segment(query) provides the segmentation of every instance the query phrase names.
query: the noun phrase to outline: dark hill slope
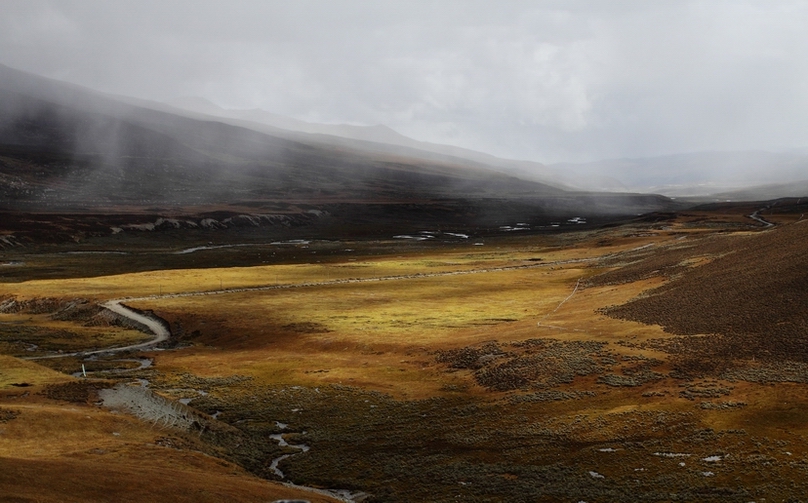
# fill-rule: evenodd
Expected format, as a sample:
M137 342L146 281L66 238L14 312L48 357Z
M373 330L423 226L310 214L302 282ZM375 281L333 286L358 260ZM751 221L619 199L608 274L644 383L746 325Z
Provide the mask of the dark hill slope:
M102 94L0 67L0 173L8 177L4 186L14 189L5 196L33 200L49 188L54 193L49 199L88 200L95 196L109 200L156 202L223 202L260 197L280 198L303 194L351 199L413 197L508 197L516 195L558 194L562 191L539 183L526 181L460 162L436 161L431 162L399 155L359 151L344 147L302 142L213 121L199 120L122 103Z
M290 137L217 122L142 107L98 92L24 73L0 65L0 210L32 214L91 213L115 214L145 212L155 216L197 215L220 210L254 214L311 212L331 215L326 225L335 230L364 227L382 229L407 223L417 228L423 225L494 226L519 222L544 223L583 214L591 222L674 208L672 200L654 195L572 192L503 174L478 162L427 153L415 156L414 149L396 151L368 148L356 149L347 144L324 142L315 135Z
M713 334L706 337L690 338L676 345L676 351L700 360L710 366L730 365L732 359L791 360L808 363L808 255L804 252L808 237L808 221L804 220L751 236L725 239L720 251L714 242L709 243L709 253L722 252L727 254L699 267L683 269L681 276L656 290L650 295L609 310L611 316L653 324L660 324L668 331L678 334ZM691 254L700 254L697 246Z
M17 183L17 191L7 195L29 200L46 195L46 188L55 193L50 199L88 202L98 198L110 201L175 202L182 204L197 202L213 203L256 198L283 198L302 194L354 199L373 198L518 195L561 192L540 184L457 165L416 163L403 157L373 156L341 149L307 145L215 122L203 122L146 110L136 110L123 116L84 111L8 91L0 91L0 172Z

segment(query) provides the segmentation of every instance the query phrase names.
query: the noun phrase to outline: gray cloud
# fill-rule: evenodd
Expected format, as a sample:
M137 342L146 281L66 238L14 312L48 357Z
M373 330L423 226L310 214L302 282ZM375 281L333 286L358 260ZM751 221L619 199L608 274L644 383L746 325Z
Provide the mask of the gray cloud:
M505 156L543 161L576 160L721 149L806 147L808 128L808 36L808 6L805 2L569 1L508 1L381 2L369 1L241 1L234 4L216 1L5 1L0 19L0 63L105 91L163 101L182 96L203 96L225 107L260 108L306 120L336 123L385 124L418 139L460 145Z

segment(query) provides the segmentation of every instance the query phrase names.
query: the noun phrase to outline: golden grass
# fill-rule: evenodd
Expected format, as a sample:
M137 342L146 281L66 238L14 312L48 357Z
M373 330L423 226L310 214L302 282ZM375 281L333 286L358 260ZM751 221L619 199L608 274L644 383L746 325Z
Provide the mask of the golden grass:
M182 318L185 330L200 330L206 343L214 347L215 351L199 348L157 355L160 368L186 369L202 375L215 375L223 371L252 375L269 382L299 382L308 384L347 383L388 391L403 396L419 396L436 393L445 383L444 373L433 365L434 350L473 344L493 339L505 341L544 336L547 332L536 326L537 320L554 309L572 290L577 279L588 273L580 269L558 269L534 269L305 288L137 302L138 307L154 309L171 317L177 314Z
M658 358L664 362L654 370L667 373L673 370L668 354L621 344L673 337L659 327L609 318L597 312L602 307L621 304L663 283L658 277L627 284L574 289L577 282L602 271L590 263L555 263L602 256L652 243L663 244L677 238L677 233L706 233L704 229L686 227L704 216L699 214L671 224L673 231L653 230L639 233L623 229L570 239L570 247L550 247L540 239L515 240L480 249L455 249L327 264L274 265L245 268L162 271L83 279L37 281L2 285L0 294L24 297L81 297L99 299L284 284L321 283L340 279L401 277L387 281L313 285L285 289L134 301L135 308L152 309L168 320L179 322L196 345L178 350L153 353L156 367L167 383L188 372L202 377L248 375L259 385L298 385L310 387L344 384L385 392L400 400L463 394L471 399L506 400L512 393L492 392L474 384L470 370L451 370L435 361L436 351L497 341L501 344L535 338L608 343L608 350L619 355ZM66 480L73 473L64 460L68 457L105 477L115 478L105 470L119 470L125 486L146 499L152 488L136 488L135 481L149 474L125 462L143 458L164 476L179 468L187 484L163 488L181 500L193 494L201 501L212 500L230 486L229 500L249 500L233 492L231 476L243 490L256 483L270 495L273 486L243 477L235 467L186 451L164 451L152 445L157 432L144 428L139 422L84 406L56 406L41 399L20 406L21 417L0 428L0 463L9 458L43 459L53 463L54 481ZM590 423L568 435L573 443L589 446L623 437L632 419L646 413L686 413L691 429L744 430L751 435L792 442L787 449L799 458L807 455L804 419L808 406L803 384L717 383L733 390L721 399L747 402L747 407L719 411L698 409L698 402L681 397L682 382L669 377L634 388L609 388L589 374L562 389L597 390L597 395L588 399L526 404L520 410L528 422L551 418L562 426L584 415ZM23 380L38 385L70 379L31 363L0 356L0 387ZM669 460L626 455L602 462L602 472L610 476L626 470L627 463L646 463L664 471ZM116 453L120 458L97 463L84 444ZM710 444L729 451L736 449L734 436ZM479 270L476 274L419 277L412 275ZM33 317L31 323L54 327L54 322ZM527 269L489 270L518 265L538 266ZM665 440L669 433L656 430L651 436ZM723 220L734 224L744 220L736 215ZM687 264L696 268L706 261L698 258ZM205 470L213 474L206 483L200 477ZM44 437L52 438L52 445L42 446ZM134 449L132 445L150 444L147 449ZM0 490L10 485L0 477ZM90 501L95 489L85 487ZM43 502L56 497L42 494Z
M237 466L193 452L154 446L140 446L112 452L77 454L68 458L37 460L0 457L0 501L35 501L45 503L78 502L145 502L166 501L186 503L206 502L217 503L222 501L251 503L258 501L270 502L281 499L297 499L320 503L337 502L335 499L261 480L246 473Z
M44 502L115 501L145 502L160 501L235 501L246 502L282 499L304 499L319 503L334 502L334 499L260 480L233 464L192 451L181 451L154 445L157 438L173 433L153 427L126 414L114 414L94 406L48 400L41 395L44 385L70 381L74 379L31 362L0 355L0 410L14 412L16 416L0 423L0 501L40 501ZM12 383L26 383L27 387L14 387Z
M4 332L11 333L28 329L36 329L36 338L30 338L30 342L43 340L50 350L62 350L66 352L85 350L127 345L150 340L150 336L137 330L114 326L88 326L84 324L67 321L53 320L49 314L9 313L0 313L0 323L4 324ZM39 352L33 351L29 356L34 356Z
M503 242L501 246L454 248L403 256L372 258L360 258L339 263L320 263L222 268L165 270L83 278L48 280L34 280L18 283L0 284L0 296L16 296L22 298L47 297L72 298L85 298L99 301L124 297L138 297L164 294L304 283L340 280L355 278L366 278L506 267L530 264L529 259L541 258L543 262L589 258L624 250L645 242L649 239L629 236L610 239L610 244L593 246L588 241L580 242L569 248L549 247L544 238L532 237L515 243ZM673 239L666 232L654 236L655 241Z
M70 380L71 378L65 375L42 366L34 362L23 360L9 356L4 355L0 355L0 389L8 388L12 383L28 383L32 385L41 385Z

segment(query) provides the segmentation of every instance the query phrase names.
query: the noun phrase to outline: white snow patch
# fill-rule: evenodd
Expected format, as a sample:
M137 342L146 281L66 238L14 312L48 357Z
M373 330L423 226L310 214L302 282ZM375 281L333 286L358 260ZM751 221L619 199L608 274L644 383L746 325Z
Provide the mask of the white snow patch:
M703 458L702 457L702 461L709 462L717 462L722 460L724 456L717 455L714 455Z
M419 241L423 241L428 239L432 239L434 237L431 235L423 235L419 236L405 235L396 235L392 237L394 238L392 239L403 239Z
M131 224L124 226L127 228L135 230L148 231L153 231L155 227L154 223L148 222L150 223L136 224Z

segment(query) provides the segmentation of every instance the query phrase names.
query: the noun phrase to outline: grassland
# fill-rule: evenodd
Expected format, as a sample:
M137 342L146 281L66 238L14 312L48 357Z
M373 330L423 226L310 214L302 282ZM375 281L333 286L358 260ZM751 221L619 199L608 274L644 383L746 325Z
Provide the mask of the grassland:
M680 336L655 323L655 317L614 316L620 309L713 268L749 240L789 234L799 218L790 213L766 216L781 225L761 232L746 216L748 208L694 211L660 220L576 233L490 237L482 247L469 242L438 245L392 244L381 255L377 244L320 260L310 253L300 262L217 268L218 251L200 252L198 267L61 279L33 279L0 284L0 296L30 307L2 315L3 352L23 357L32 343L42 352L119 345L138 338L132 329L111 324L91 326L98 313L56 321L66 302L96 303L131 296L130 306L153 312L171 324L173 335L169 349L147 353L153 365L123 373L102 372L77 381L65 374L79 370L81 358L45 362L49 367L5 355L0 372L0 413L0 461L31 476L30 463L57 464L48 472L54 488L81 466L100 474L96 486L81 488L89 497L111 480L114 463L96 463L92 448L115 454L128 485L147 477L168 485L177 469L189 474L182 487L208 487L210 498L231 491L283 491L246 473L279 481L271 462L288 453L277 465L287 480L307 486L364 491L368 501L708 501L797 500L808 497L805 414L808 410L802 361L772 361L757 353L733 357L731 369L694 369L681 356L681 347L696 347L713 335L701 331ZM72 382L98 389L135 378L148 379L151 389L173 400L184 398L205 417L216 416L195 433L162 428L93 405L92 390L65 405L64 396L48 392L55 384ZM782 380L761 380L747 370L778 366ZM270 435L311 447L305 452L277 445ZM99 371L116 366L119 355L91 362ZM0 484L20 492L9 474ZM152 493L135 491L132 500L147 500ZM74 347L64 333L78 334Z

